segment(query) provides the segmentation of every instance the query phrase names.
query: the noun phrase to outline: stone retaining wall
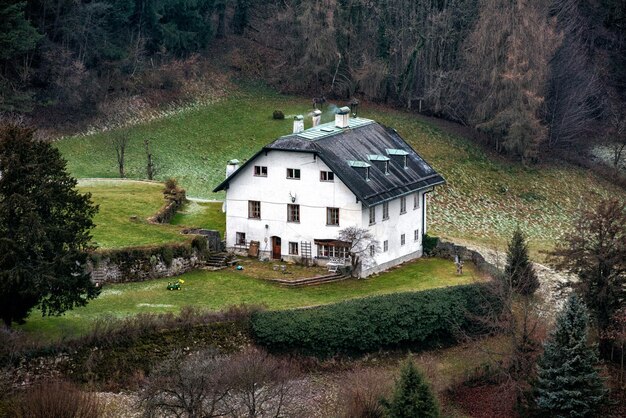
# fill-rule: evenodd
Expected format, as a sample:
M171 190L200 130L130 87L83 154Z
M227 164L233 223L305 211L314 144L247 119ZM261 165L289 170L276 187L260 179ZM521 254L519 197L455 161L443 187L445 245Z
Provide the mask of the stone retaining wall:
M479 252L457 244L439 239L437 244L430 254L430 256L454 260L457 254L462 261L471 261L479 271L485 273L494 278L499 276L503 273L497 266L487 261Z

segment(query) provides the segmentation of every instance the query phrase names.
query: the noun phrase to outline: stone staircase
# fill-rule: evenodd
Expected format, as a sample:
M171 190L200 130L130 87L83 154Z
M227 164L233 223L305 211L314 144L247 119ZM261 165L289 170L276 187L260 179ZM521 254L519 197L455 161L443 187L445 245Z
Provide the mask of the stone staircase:
M226 253L216 253L210 255L206 262L206 267L210 269L218 269L227 267L229 263L229 255Z
M296 279L292 280L278 279L270 279L273 281L285 286L292 287L311 286L324 284L344 280L350 277L339 273L334 273L326 275L308 278Z

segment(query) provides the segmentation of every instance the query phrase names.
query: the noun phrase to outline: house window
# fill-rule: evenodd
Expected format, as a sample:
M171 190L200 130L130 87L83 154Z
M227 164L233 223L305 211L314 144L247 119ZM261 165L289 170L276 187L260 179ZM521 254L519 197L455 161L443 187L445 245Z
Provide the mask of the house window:
M417 230L414 230L414 241L417 242L419 241L419 229L415 229Z
M261 205L260 201L248 201L248 218L255 219L260 219L261 217Z
M374 245L370 245L370 256L372 256L372 258L375 254L376 250L375 251L375 247Z
M299 206L301 205L293 204L288 204L287 207L287 221L290 222L300 222L300 213Z
M339 208L329 208L331 207L327 208L327 225L338 226L339 224Z
M300 169L287 168L287 179L300 179Z
M330 182L334 182L334 173L329 171L320 171L320 181Z
M419 193L415 193L414 196L414 210L419 209L420 205Z
M317 253L318 257L323 258L333 257L334 258L348 258L348 248L345 246L338 246L327 244L317 244Z
M384 202L383 205L383 220L388 220L389 218L389 204L388 202Z
M405 234L401 234L401 245L405 245L406 241L405 236Z
M246 243L246 234L242 232L236 232L236 245L245 245Z
M267 177L267 166L254 166L254 176Z
M384 240L383 245L383 251L386 252L388 251L388 240Z
M289 254L292 255L298 255L298 243L296 242L289 242Z
M375 219L376 210L375 206L373 206L369 208L369 224L371 225L375 224L376 220Z
M406 213L406 197L404 196L400 198L400 214L402 214Z

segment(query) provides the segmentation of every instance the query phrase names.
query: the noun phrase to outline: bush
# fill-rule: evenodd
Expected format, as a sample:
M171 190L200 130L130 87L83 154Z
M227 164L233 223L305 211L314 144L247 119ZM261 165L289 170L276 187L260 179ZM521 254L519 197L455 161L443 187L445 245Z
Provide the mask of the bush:
M424 234L423 237L423 251L425 255L430 255L433 250L435 249L439 242L439 238L430 236L428 234Z
M392 380L388 373L381 369L365 368L358 368L347 375L345 379L340 382L340 389L338 399L341 416L345 418L382 418L384 415L384 409L380 400L389 395L392 384Z
M501 308L501 303L484 283L408 293L401 293L351 300L331 305L299 310L257 312L253 314L251 324L253 336L258 343L272 350L296 351L321 357L328 357L339 353L354 354L401 346L424 347L428 345L454 342L459 331L465 334L477 334L485 331L478 318Z
M18 418L22 417L27 418L46 418L50 417L61 418L97 418L103 415L103 405L94 394L81 391L73 385L69 383L61 381L54 381L52 382L43 382L29 389L23 394L19 395L12 406L11 416Z
M275 110L273 113L273 119L276 120L283 120L285 117L283 112L279 110Z

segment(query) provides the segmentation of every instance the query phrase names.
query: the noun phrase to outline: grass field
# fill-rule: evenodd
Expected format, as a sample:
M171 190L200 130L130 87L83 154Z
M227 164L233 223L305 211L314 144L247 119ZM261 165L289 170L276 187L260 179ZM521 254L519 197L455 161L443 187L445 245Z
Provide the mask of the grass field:
M173 218L170 224L188 227L199 227L217 230L224 236L226 224L225 215L222 211L222 202L207 202L189 201Z
M152 280L147 282L113 285L106 286L99 297L84 307L75 309L60 317L41 317L37 311L32 314L25 325L20 328L43 339L54 339L79 335L89 329L92 320L105 316L121 317L146 312L178 312L183 306L194 306L214 310L240 304L260 304L272 309L283 309L333 303L347 299L396 292L417 290L470 283L482 279L471 264L467 264L463 276L456 276L454 264L450 261L439 259L420 259L366 280L351 279L319 286L296 288L287 288L268 281L250 276L247 270L196 271L180 276L185 282L181 291L166 291L166 285L171 279ZM256 269L252 274L257 276L260 270ZM271 270L271 263L266 267Z
M432 193L429 210L430 232L449 238L503 248L517 224L527 233L533 251L550 248L582 204L607 196L624 196L624 192L585 170L565 164L542 165L529 168L509 161L491 158L474 144L465 139L445 132L409 113L377 107L368 107L366 103L360 110L360 116L372 118L394 128L447 179L448 184ZM244 160L276 137L290 132L292 123L289 117L283 121L271 120L273 109L280 109L287 115L306 112L309 101L302 98L283 96L261 88L242 87L233 96L215 104L183 112L169 118L125 129L131 140L128 162L130 176L142 177L143 152L141 143L144 138L151 138L161 177L176 177L189 195L207 198L223 198L222 194L212 194L210 190L223 179L226 161L233 158ZM77 177L116 177L114 153L109 144L112 133L66 138L58 142L58 146L69 163L70 172ZM193 219L194 205L174 222L186 224L185 217ZM327 120L333 116L328 113L323 116Z

